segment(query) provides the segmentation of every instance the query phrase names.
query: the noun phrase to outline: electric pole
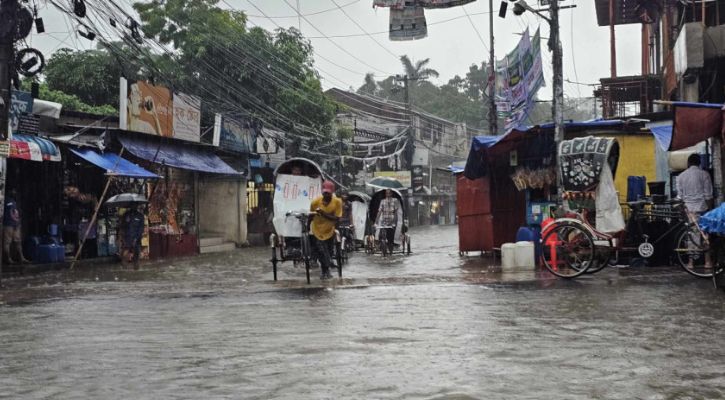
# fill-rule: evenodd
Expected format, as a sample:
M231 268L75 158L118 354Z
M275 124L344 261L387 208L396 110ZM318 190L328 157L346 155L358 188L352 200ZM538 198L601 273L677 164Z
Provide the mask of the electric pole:
M405 106L407 121L408 119L408 143L406 147L408 147L408 153L406 159L408 169L412 167L415 133L413 126L413 118L411 109L412 109L409 90L410 90L409 83L411 81L417 81L419 77L412 77L406 74L405 76L397 75L394 77L395 81L403 81L404 99Z
M497 131L497 117L495 97L496 72L495 65L494 38L494 28L493 23L494 19L493 8L493 0L489 0L490 43L489 72L489 83L490 87L489 92L489 111L488 115L489 123L489 130L491 135L496 135Z
M558 146L564 139L564 117L563 113L564 101L563 84L562 45L560 39L559 12L559 7L558 0L553 0L550 5L550 31L549 46L552 51L553 83L553 100L552 115L555 126L555 141Z
M4 11L3 14L11 17L1 23L8 24L11 28L5 30L6 34L0 36L0 141L5 142L1 145L10 145L5 141L8 141L11 134L10 129L10 112L12 105L11 83L14 69L14 45L15 35L17 31L17 14L18 4L17 0L0 0L0 11ZM7 162L6 155L0 155L0 221L3 217L5 200L5 186L7 170ZM0 281L2 276L2 258L0 255ZM0 241L4 240L2 232L0 234Z

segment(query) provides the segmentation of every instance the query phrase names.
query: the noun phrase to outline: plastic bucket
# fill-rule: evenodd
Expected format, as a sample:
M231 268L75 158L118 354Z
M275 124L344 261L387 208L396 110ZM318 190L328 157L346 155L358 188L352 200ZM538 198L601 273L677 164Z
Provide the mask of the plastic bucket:
M501 246L502 270L507 270L514 269L516 266L515 253L516 249L516 245L513 243L506 243Z
M517 267L521 267L534 270L535 266L535 251L534 242L522 241L515 244L515 263Z

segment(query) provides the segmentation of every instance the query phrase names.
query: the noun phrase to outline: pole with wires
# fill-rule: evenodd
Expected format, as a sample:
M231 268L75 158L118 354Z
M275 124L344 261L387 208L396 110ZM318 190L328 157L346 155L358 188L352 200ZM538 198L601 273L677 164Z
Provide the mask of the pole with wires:
M489 69L489 113L488 111L489 129L490 135L496 135L497 131L497 113L495 99L495 88L496 76L494 44L494 26L493 0L489 0L489 11L490 33L490 46Z
M0 3L0 11L4 17L11 16L8 20L2 21L2 24L7 24L11 29L4 29L4 35L0 35L0 140L8 146L8 141L11 135L10 128L10 111L12 107L11 83L15 61L14 41L17 28L17 20L18 0L2 0ZM0 155L0 206L0 219L3 218L5 199L5 188L7 169L7 154ZM0 282L2 278L2 256L0 256ZM2 232L0 234L0 241L4 240ZM10 253L6 255L10 259Z

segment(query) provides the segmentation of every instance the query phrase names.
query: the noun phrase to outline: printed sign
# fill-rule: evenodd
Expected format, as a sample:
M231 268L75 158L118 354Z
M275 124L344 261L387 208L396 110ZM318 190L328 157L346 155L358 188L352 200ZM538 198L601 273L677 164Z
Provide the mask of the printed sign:
M308 213L312 200L321 195L321 179L304 176L299 176L280 174L276 178L273 204L274 212L273 224L278 235L289 237L300 237L302 228L299 221L295 218L286 216L286 212L301 212Z
M173 96L172 107L173 105L173 138L196 142L200 142L201 116L201 102L200 98L176 92Z
M10 121L10 125L12 133L17 133L20 127L23 116L32 113L34 100L31 94L32 93L20 91L12 91L11 96L11 107L9 115Z
M131 81L121 78L120 91L120 116L119 125L122 130L126 130L160 136L196 142L200 142L201 102L199 98L181 93L173 93L165 87L157 86L141 81Z

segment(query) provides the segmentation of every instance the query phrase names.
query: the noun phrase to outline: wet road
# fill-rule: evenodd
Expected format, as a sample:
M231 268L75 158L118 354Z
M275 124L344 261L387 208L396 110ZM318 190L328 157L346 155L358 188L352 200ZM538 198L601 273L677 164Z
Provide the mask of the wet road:
M5 280L0 300L0 398L19 399L161 399L237 398L252 399L492 399L556 399L573 398L634 399L725 398L725 294L675 269L610 270L572 282L563 282L543 273L502 274L479 258L459 259L456 248L455 227L436 227L413 231L415 255L387 259L356 254L340 282L304 284L304 270L284 265L280 283L272 283L268 249L244 249L233 253L151 265L138 272L110 268L59 273Z

